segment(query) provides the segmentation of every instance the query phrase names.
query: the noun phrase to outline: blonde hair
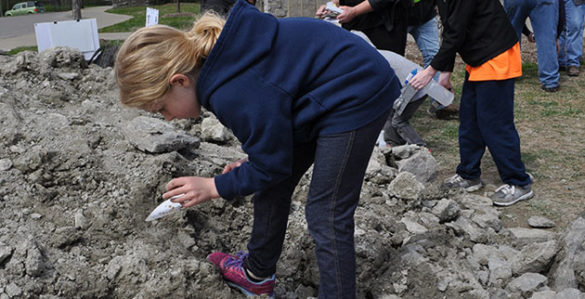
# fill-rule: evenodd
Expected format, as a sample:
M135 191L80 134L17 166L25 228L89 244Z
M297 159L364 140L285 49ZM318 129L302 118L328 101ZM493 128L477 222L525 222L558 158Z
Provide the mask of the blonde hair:
M183 74L193 76L199 70L215 44L225 23L224 19L216 14L208 12L196 21L190 31L186 32L164 25L158 25L142 28L133 33L123 44L119 50L116 58L115 67L116 80L120 91L120 100L125 105L144 109L162 97L170 88L169 80L175 74Z

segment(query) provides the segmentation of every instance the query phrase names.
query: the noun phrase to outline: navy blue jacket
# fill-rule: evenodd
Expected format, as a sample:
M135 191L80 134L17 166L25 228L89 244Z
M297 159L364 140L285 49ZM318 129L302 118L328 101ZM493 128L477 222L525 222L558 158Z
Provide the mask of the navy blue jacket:
M308 141L320 136L350 131L366 125L390 109L400 90L400 84L389 64L377 51L359 37L336 26L320 20L307 18L295 18L277 19L269 14L261 13L243 0L239 0L233 8L215 45L199 72L196 89L197 98L203 107L215 114L220 122L231 129L242 145L242 149L248 154L248 162L230 172L215 177L215 183L220 196L229 199L261 190L290 176L292 172L293 144Z

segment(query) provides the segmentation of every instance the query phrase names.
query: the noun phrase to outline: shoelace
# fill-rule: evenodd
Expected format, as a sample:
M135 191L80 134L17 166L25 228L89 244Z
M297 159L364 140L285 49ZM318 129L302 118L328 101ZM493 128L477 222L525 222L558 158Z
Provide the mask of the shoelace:
M461 176L457 175L456 175L452 177L451 177L448 182L453 184L457 184L464 181L464 180Z
M504 184L495 190L495 192L501 192L507 195L510 194L514 194L515 192L515 187L507 184Z
M241 268L245 259L248 255L248 253L243 251L240 251L236 253L236 257L229 257L226 261L225 266L228 267L234 267Z

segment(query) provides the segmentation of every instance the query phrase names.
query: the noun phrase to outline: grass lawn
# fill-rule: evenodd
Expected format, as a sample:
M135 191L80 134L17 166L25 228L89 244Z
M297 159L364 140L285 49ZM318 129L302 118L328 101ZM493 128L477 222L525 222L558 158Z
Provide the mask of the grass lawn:
M180 3L181 13L177 15L177 5L173 3L170 4L150 6L149 7L159 10L159 24L168 25L182 30L186 30L191 28L196 16L200 13L200 7L199 3ZM128 15L134 17L127 21L103 28L99 30L100 33L117 32L131 32L145 26L146 16L146 6L138 6L134 7L115 8L105 11L109 13Z

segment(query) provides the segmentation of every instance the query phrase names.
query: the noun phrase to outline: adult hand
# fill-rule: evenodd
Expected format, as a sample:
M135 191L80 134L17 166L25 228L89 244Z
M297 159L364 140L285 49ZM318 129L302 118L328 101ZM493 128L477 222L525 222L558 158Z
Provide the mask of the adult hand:
M454 90L451 84L450 79L451 72L441 72L439 76L438 83L453 93L454 93Z
M336 17L340 24L341 23L346 23L352 21L355 17L359 15L358 11L357 11L356 7L346 6L340 6L340 8L344 11Z
M207 178L191 176L192 177L181 177L173 179L167 184L167 192L162 195L165 200L177 195L184 194L180 197L174 199L171 201L179 203L186 208L202 203L211 199L220 197L215 185L214 178Z
M316 12L316 16L322 19L323 18L325 18L327 14L326 5L321 5Z
M225 166L222 172L222 174L224 174L229 172L236 168L241 166L241 165L247 161L247 158L245 158L231 163Z
M428 66L427 68L422 71L418 72L417 73L409 82L410 86L411 85L418 90L419 90L425 87L432 79L436 73L437 72L432 66Z

